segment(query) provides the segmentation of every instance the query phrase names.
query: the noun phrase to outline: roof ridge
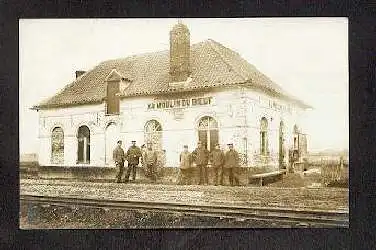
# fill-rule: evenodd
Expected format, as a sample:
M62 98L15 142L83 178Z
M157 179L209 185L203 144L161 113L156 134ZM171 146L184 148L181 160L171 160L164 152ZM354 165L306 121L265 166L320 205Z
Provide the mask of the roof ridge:
M138 53L139 54L132 54L125 57L120 57L112 59L105 60L100 62L99 64L101 64L118 61L121 60L128 60L134 58L138 58L150 55L160 54L169 52L171 50L169 49L163 49L165 50L154 51ZM190 45L191 49L193 48L191 47L196 47L203 44L208 42L211 41L215 42L215 41L211 39L207 39Z
M138 58L150 55L160 54L165 53L170 51L170 49L163 49L165 50L152 51L148 52L144 52L137 54L132 54L125 57L120 57L112 59L105 60L100 62L98 65L106 63L113 62L121 60L128 60L134 58ZM190 45L192 50L192 47L196 47L201 45L205 43L215 42L215 43L217 42L212 39L208 39L201 41Z
M219 43L215 41L212 42L216 43L216 46L221 46L225 49L230 53L239 58L237 59L244 61L244 62L248 68L249 67L255 72L259 75L265 78L270 84L275 85L275 86L265 86L263 87L269 88L274 91L281 92L286 95L285 91L286 92L280 85L276 83L268 76L262 72L254 65L243 58L240 54L233 50L226 47ZM278 90L274 89L276 87L278 88ZM247 78L246 76L245 78Z
M218 48L214 48L220 46L223 48L227 49L229 48L227 48L221 44L211 39L208 39L210 47L212 48L212 50L216 52L220 57L224 63L228 65L231 69L246 81L249 79L242 74L236 69L235 68L232 64L225 59L225 55L224 55L220 52Z

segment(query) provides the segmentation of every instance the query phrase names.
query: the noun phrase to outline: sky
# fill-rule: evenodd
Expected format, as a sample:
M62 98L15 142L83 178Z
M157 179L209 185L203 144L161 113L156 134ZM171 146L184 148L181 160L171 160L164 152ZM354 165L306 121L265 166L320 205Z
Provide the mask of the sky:
M311 111L306 112L301 121L308 135L308 150L312 151L349 149L348 89L349 76L348 69L348 20L344 18L282 18L184 19L180 20L190 28L191 44L196 43L210 38L237 52L246 60L288 92L314 107ZM19 101L20 129L20 153L38 153L38 112L29 109L43 100L52 96L66 85L74 80L76 70L90 70L104 60L126 57L135 54L169 49L169 31L179 20L171 18L162 19L19 19L20 77Z

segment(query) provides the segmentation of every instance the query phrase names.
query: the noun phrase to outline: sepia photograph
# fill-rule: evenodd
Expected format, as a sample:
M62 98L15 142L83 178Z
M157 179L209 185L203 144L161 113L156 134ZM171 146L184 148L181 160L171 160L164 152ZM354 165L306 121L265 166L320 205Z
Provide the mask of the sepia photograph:
M240 18L68 19L19 19L19 84L20 202L19 221L21 229L137 229L180 228L349 228L349 107L348 18Z

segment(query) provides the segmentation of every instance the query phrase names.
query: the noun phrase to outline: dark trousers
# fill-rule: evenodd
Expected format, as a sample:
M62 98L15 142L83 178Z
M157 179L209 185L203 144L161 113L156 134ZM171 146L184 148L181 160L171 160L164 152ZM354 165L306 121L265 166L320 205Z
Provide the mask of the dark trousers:
M126 180L129 180L129 178L132 171L132 177L134 181L136 177L136 166L139 164L129 164L128 167L126 176Z
M201 185L205 183L208 184L208 174L207 165L198 165L200 172L200 178L199 185Z
M180 170L179 181L178 183L182 185L190 185L191 183L191 169L189 168L183 169L181 168Z
M217 166L214 166L214 179L215 177L214 181L215 185L219 185L217 184L223 185L223 166L221 165Z
M116 163L116 165L118 169L118 173L116 177L116 180L117 182L121 182L121 179L123 175L124 171L124 162L118 162L120 163Z
M225 175L229 177L229 181L231 186L235 185L239 185L239 180L238 178L236 169L232 168L224 168Z
M147 175L151 180L156 181L157 177L156 176L156 169L155 164L146 164L146 167Z

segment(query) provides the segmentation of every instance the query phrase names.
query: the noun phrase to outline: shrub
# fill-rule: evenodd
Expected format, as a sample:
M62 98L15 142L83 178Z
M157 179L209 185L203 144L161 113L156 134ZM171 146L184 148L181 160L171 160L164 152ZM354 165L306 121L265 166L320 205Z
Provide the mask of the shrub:
M327 164L321 166L321 179L323 184L327 186L334 187L348 187L348 177L349 179L348 171L348 167L342 167L338 164Z

